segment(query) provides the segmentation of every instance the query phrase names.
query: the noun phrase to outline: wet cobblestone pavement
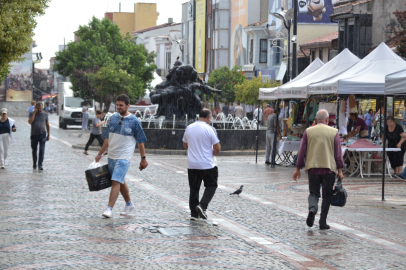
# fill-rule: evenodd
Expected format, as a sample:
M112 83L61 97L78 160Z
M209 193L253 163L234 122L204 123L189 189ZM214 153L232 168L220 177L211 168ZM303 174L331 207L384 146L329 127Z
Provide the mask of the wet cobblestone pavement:
M316 225L310 229L306 226L308 186L305 173L297 183L291 179L293 167L278 167L274 169L263 164L263 157L259 157L259 164L255 164L255 156L218 157L219 171L219 187L208 211L209 221L189 221L186 156L148 155L149 167L141 173L138 169L139 155L135 154L127 179L136 209L130 216L119 216L124 204L122 197L118 199L112 219L105 219L101 215L107 205L109 190L89 192L83 173L97 152L89 151L89 156L82 155L82 150L71 149L72 144L85 143L89 135L77 129L59 130L56 126L55 116L51 116L51 141L47 143L43 171L32 170L29 128L25 118L17 118L16 144L11 146L5 169L0 171L0 269L314 269L406 269L406 182L387 178L385 189L386 201L381 201L381 182L379 178L346 178L343 183L349 195L345 208L331 207L328 221L333 229L321 232ZM229 196L239 185L244 185L242 196Z

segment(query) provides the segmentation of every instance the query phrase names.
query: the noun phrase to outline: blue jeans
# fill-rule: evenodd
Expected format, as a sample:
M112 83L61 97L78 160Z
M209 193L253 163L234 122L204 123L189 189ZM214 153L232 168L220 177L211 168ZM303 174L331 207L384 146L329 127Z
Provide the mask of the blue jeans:
M40 167L40 169L43 165L44 156L45 152L46 134L47 133L44 133L40 135L31 135L31 143L33 162L33 167L36 168L37 166L37 153L38 143L39 145L39 150L38 167Z
M401 175L405 180L406 178L406 167L405 167L402 172Z
M371 137L372 126L368 126L368 139L372 138Z

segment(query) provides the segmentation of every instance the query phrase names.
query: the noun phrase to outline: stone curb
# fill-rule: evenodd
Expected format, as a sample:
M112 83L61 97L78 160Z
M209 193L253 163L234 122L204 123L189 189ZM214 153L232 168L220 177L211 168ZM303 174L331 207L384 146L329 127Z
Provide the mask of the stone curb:
M146 149L146 154L167 155L187 155L187 152L184 150L159 149L158 149ZM256 154L255 150L246 150L244 151L222 151L217 155L220 156L251 156ZM72 148L76 149L80 149L84 150L85 145L79 145L72 145ZM88 151L96 151L100 150L100 147L94 146L90 146ZM258 152L258 156L265 155L265 151L263 150L259 150Z

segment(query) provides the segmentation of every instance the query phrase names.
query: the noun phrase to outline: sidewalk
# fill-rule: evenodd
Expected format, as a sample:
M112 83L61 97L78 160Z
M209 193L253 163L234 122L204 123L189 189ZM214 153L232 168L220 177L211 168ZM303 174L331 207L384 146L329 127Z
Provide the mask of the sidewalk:
M109 191L89 192L84 176L84 171L97 153L91 150L89 156L84 156L81 150L72 149L72 143L83 139L76 136L82 131L77 129L59 130L52 123L51 138L46 147L44 171L32 171L29 127L24 118L17 118L16 144L11 146L5 170L0 170L0 269L182 269L406 269L406 182L392 179L387 181L385 188L386 201L381 201L381 182L379 178L345 178L343 183L349 194L347 205L343 208L331 207L328 221L333 229L321 232L316 225L310 229L306 226L308 186L304 172L299 182L295 182L291 179L293 167L278 167L274 169L261 163L255 164L255 156L218 156L219 176L219 188L209 208L209 222L189 222L186 156L148 155L149 167L143 171L138 170L139 155L135 153L127 179L136 210L131 216L119 216L124 204L122 197L118 199L112 220L100 217L107 204ZM244 191L239 197L228 194L244 184Z

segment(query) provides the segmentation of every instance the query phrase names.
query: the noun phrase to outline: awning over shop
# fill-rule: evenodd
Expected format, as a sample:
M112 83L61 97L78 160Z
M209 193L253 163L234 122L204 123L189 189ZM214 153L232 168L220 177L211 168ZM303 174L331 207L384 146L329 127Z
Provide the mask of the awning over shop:
M350 68L361 60L347 49L344 49L343 51L323 66L308 75L284 85L280 86L278 89L278 96L282 98L308 98L308 86L311 84L333 76L338 74Z
M385 43L381 43L377 48L355 65L345 71L327 79L309 85L308 90L309 95L320 94L328 94L332 93L345 94L384 95L385 90L385 76L398 71L406 69L406 62L392 51Z
M406 69L387 75L385 78L385 95L406 95Z

